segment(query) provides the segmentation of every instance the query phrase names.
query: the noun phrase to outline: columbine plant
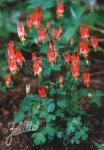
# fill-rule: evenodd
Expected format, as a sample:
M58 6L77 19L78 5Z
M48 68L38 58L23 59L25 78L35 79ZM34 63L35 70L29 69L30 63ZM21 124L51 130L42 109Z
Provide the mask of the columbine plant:
M95 36L91 36L90 31L88 25L80 24L80 40L77 41L72 38L69 44L69 42L62 47L63 40L64 29L62 25L58 23L58 20L64 16L65 8L63 1L59 1L56 7L56 20L57 24L54 25L49 19L46 23L44 20L42 8L34 8L33 14L27 17L27 21L28 33L26 30L22 22L19 21L17 28L18 36L25 45L21 46L26 48L26 43L32 44L30 34L37 35L34 41L35 47L38 47L38 50L31 50L31 56L32 64L30 69L32 69L32 74L33 78L36 83L34 93L31 93L31 83L26 84L26 96L20 105L20 111L17 113L15 113L15 122L23 122L27 124L30 120L35 125L37 125L37 130L31 135L34 139L34 143L37 145L42 144L46 142L46 140L51 140L56 137L65 140L69 139L69 142L74 143L78 143L82 140L86 140L88 136L88 130L86 126L81 122L81 115L85 115L85 111L82 105L82 99L87 99L87 103L94 103L99 105L100 92L97 93L92 90L88 89L90 85L91 76L90 75L89 64L88 62L91 44L92 42L92 47L96 49L98 45L98 40ZM26 61L21 51L18 47L14 50L14 44L12 41L8 43L8 66L10 70L11 74L16 75L23 66L24 71L25 69L24 64ZM7 75L6 82L7 88L12 81L10 75ZM87 88L84 89L79 86L82 81ZM90 47L88 46L90 42Z

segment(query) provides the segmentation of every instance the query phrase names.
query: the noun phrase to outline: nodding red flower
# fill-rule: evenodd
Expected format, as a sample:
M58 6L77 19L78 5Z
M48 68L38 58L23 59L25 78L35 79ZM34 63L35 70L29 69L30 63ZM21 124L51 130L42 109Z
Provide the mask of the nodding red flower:
M71 65L71 71L73 78L76 78L80 75L79 66L75 66Z
M21 41L25 41L25 40L27 36L23 23L19 21L17 25L17 29L18 37L19 37Z
M79 56L77 52L75 52L72 54L71 61L71 71L73 78L77 78L78 77L80 73L79 68L80 63Z
M71 65L75 66L79 66L80 62L78 52L74 51L76 52L73 52L71 59Z
M14 74L16 74L17 70L16 56L14 50L14 43L12 41L8 43L8 64L10 71Z
M46 40L46 35L47 37L46 31L43 27L39 27L38 30L38 32L39 40L43 42Z
M62 27L58 27L58 29L56 29L56 30L52 32L52 37L55 39L59 39L63 31Z
M89 68L85 68L82 74L82 79L85 85L89 86L89 84L91 79L90 75Z
M57 5L56 12L57 18L58 18L63 15L64 11L64 5L62 1L59 1Z
M91 37L92 46L95 48L99 47L98 46L98 38L94 36Z
M33 21L33 25L37 27L39 27L41 25L41 21L43 16L43 13L41 8L35 8L34 10Z
M71 55L67 52L65 52L64 57L67 64L70 64L71 62Z
M27 25L29 29L31 29L33 24L33 16L31 16L27 18Z
M41 74L42 68L42 61L40 57L38 57L34 54L32 54L33 64L34 75L36 76L37 74L39 76Z
M11 77L8 73L6 76L6 78L5 83L8 88L11 82L12 82Z
M80 26L80 30L81 38L84 39L88 38L89 36L89 28L86 24L85 26L81 24Z
M8 50L8 57L12 59L13 58L15 58L14 45L13 41L10 41L8 44L7 48Z
M19 48L16 48L16 60L18 64L22 65L23 62L25 62L25 59L22 53Z
M87 58L89 51L89 47L88 42L84 39L85 40L80 39L80 53L86 58Z
M32 57L33 63L35 61L37 57L35 53L32 53Z
M50 48L48 48L46 53L48 61L51 63L52 63L52 65L56 63L56 59L58 55L58 53L51 44L49 47Z
M17 63L15 58L12 58L12 59L8 57L8 65L11 72L15 75L17 72Z
M46 98L47 96L47 92L45 87L43 86L38 86L38 91L39 95L43 98Z

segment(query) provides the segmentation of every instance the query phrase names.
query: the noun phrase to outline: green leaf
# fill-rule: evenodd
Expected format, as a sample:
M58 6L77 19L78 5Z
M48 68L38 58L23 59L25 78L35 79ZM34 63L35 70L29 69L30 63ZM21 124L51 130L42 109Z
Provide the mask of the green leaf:
M89 102L90 103L97 104L95 105L100 106L101 102L100 104L100 98L98 97L94 97L90 99Z
M32 105L31 101L28 101L27 100L23 101L20 105L20 108L21 112L25 112L30 110L32 106Z
M57 65L54 65L52 69L55 71L60 71L61 69L61 65L59 64L55 64Z
M43 67L42 74L44 76L49 76L51 73L52 67L50 63L48 62L46 58L43 58L42 61L43 66L42 69Z
M61 138L63 134L62 131L57 131L57 137L60 138Z
M53 137L55 134L55 128L49 127L51 126L46 126L46 131L48 135Z
M19 123L19 122L23 122L24 118L24 113L20 112L16 113L14 113L14 122Z
M66 91L63 89L56 89L57 94L60 95L64 95L62 96L66 95Z
M29 6L28 9L34 9L36 7L40 7L44 9L48 9L52 7L56 4L56 1L54 0L49 0L46 2L43 1L45 0L38 0L36 1L32 0L28 0L29 5L28 3Z
M41 111L39 116L40 118L44 118L47 122L50 122L52 119L54 121L56 118L56 116L51 114L46 113L48 112L42 111Z
M45 101L45 98L42 102L42 103L44 106L48 106L51 102L51 100L50 99L46 99Z
M100 92L102 91L97 90L95 93L95 97L100 97L104 96L104 93Z
M95 12L91 12L87 15L86 15L82 18L84 23L89 24L87 25L92 25L96 22L97 18L97 16Z
M33 133L32 137L34 138L34 143L37 145L44 144L46 142L46 138L45 137L42 133L36 132L37 133Z
M54 88L51 88L49 92L50 96L54 96L56 92Z
M60 110L56 110L58 111L55 111L55 114L57 117L64 118L64 112L61 112Z
M50 11L44 11L43 14L44 20L50 20L52 17L52 15Z
M56 104L52 103L48 105L48 112L53 112L55 109L55 105Z
M75 128L71 123L71 125L67 127L66 132L67 135L69 135L74 132L75 132Z
M66 107L66 103L65 100L58 100L57 103L58 106L62 108L65 108Z
M72 38L75 33L77 29L77 26L69 26L66 30L63 36L63 39L64 37L67 42Z

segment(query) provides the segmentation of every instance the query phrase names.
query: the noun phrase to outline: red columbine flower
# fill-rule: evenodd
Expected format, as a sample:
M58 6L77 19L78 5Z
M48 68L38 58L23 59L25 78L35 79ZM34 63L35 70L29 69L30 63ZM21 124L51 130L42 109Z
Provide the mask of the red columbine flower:
M25 59L22 53L19 49L20 48L16 48L16 60L18 64L22 65L23 63L24 61L25 63Z
M39 40L43 42L46 40L46 35L47 37L46 31L43 27L39 27L41 28L38 28L38 32Z
M32 53L32 57L33 63L35 61L37 57L35 53Z
M39 76L41 74L42 68L42 61L40 57L38 57L34 54L32 54L33 64L34 75L36 76L37 74ZM36 57L35 58L35 56L36 56Z
M11 82L12 82L11 77L8 73L6 76L6 80L5 83L8 88Z
M33 24L33 16L31 16L27 18L27 25L29 29L31 29Z
M71 70L73 78L77 78L79 75L80 74L79 69L80 62L79 57L77 52L75 52L72 54L71 61Z
M89 68L85 68L82 74L82 79L85 85L89 86L90 80L91 80L90 77Z
M41 25L41 21L43 16L42 9L40 8L35 8L34 10L33 21L33 25L37 27L39 27Z
M8 65L11 72L15 75L17 71L17 65L16 60L17 59L13 58L12 59L8 57Z
M14 50L14 43L12 41L8 43L8 64L10 71L14 74L16 74L17 70L16 56Z
M70 64L71 60L71 55L67 52L65 52L64 57L67 64Z
M72 55L71 60L71 65L75 66L79 66L80 61L79 58L78 52L74 52Z
M19 37L21 41L25 41L25 40L27 36L23 23L19 21L17 26L17 30L18 36Z
M58 29L56 29L56 30L52 32L52 37L55 39L59 39L63 31L62 27L58 27Z
M56 12L57 18L58 18L63 15L64 11L64 5L62 1L60 1L60 3L59 1L57 5Z
M39 94L42 98L46 98L47 96L47 92L45 87L43 86L39 86L38 88L38 92Z
M12 59L13 58L15 58L14 45L13 41L10 41L8 44L7 48L8 50L8 57Z
M89 50L88 42L84 39L83 41L81 38L80 43L80 53L86 58L88 56Z
M46 53L48 61L51 63L52 63L52 66L55 62L56 64L56 59L58 55L58 53L51 44L49 47L50 48L48 48Z
M88 38L89 36L89 28L86 24L85 26L81 24L80 26L80 30L81 38L84 39Z
M80 73L79 72L79 66L75 66L71 65L71 71L73 78L77 78L78 77Z
M98 38L94 36L91 37L92 46L95 48L99 47L98 46Z

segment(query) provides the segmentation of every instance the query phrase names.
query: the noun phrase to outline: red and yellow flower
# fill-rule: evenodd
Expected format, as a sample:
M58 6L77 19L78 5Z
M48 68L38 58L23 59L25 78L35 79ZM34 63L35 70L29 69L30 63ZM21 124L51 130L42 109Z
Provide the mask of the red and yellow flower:
M82 39L85 39L89 37L89 28L86 24L85 26L81 24L80 27L80 34Z
M39 41L45 42L43 41L45 41L47 36L46 31L43 27L39 27L38 30Z
M78 77L80 73L80 68L79 70L80 64L79 56L77 52L75 52L72 54L71 61L71 71L73 78L77 78Z
M53 49L55 48L51 45L50 44L49 48L48 48L46 53L48 61L49 61L52 65L56 63L56 59L58 55L58 51L57 53L56 49Z
M89 69L90 68L85 68L82 74L82 79L85 85L88 86L89 86L89 84L91 80Z
M89 46L87 40L83 39L85 40L80 39L80 54L81 54L86 58L88 56L89 50Z
M64 11L64 5L62 1L59 1L56 8L56 12L57 18L61 17L63 15Z
M43 13L41 8L36 8L34 9L33 20L33 24L35 27L39 27L41 25L41 21L43 17Z
M98 46L98 38L96 36L92 36L91 38L92 46L95 48L99 47Z
M17 25L17 29L18 37L19 37L21 41L25 41L27 36L23 23L19 21Z
M47 96L47 91L45 87L46 86L38 86L38 91L39 95L43 98L46 98Z
M67 52L65 52L64 55L65 60L67 64L70 64L71 62L71 55Z
M33 62L33 69L35 77L37 74L38 76L41 74L42 68L42 61L40 57L37 57L33 52L32 56Z

